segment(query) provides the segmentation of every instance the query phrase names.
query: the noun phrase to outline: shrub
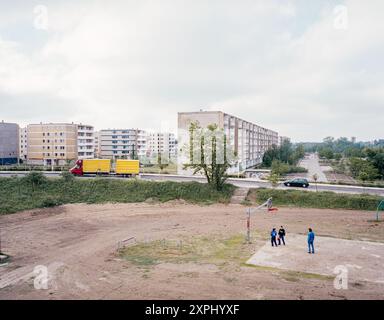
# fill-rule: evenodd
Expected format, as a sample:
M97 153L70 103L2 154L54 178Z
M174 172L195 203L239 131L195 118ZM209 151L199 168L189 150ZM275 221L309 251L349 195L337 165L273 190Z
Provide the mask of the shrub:
M64 182L68 183L73 182L75 178L74 178L73 174L67 171L65 171L60 174L61 178L65 181Z
M32 189L33 191L38 187L46 183L47 182L47 178L40 172L37 172L33 171L29 173L23 178L25 182L26 182L32 186Z
M276 205L299 207L322 208L337 209L368 210L375 211L381 198L380 197L366 194L344 194L329 192L314 192L294 190L281 190L260 188L251 190L249 198L255 199L257 203L264 203L268 198L273 197L273 204Z

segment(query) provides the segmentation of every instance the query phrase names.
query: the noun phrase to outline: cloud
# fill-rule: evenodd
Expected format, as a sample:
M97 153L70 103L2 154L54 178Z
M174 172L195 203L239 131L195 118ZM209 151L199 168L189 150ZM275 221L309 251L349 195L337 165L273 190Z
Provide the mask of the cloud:
M296 141L319 140L328 135L343 136L359 135L362 140L380 137L383 120L383 71L384 32L380 14L384 8L384 4L377 0L366 3L356 0L345 1L349 16L348 30L335 30L333 8L339 2L329 1L313 4L307 1L235 1L231 0L193 1L174 0L154 1L55 1L47 2L49 23L46 31L33 28L33 16L15 14L11 6L2 8L15 17L0 25L0 111L24 107L28 96L28 109L48 117L94 124L97 128L126 127L159 128L167 121L175 131L177 112L204 109L220 109L292 137ZM24 28L32 39L40 40L26 46L25 34L5 38L16 22L24 21ZM14 118L28 124L31 113L17 112ZM31 5L24 3L20 6L27 13L34 13Z

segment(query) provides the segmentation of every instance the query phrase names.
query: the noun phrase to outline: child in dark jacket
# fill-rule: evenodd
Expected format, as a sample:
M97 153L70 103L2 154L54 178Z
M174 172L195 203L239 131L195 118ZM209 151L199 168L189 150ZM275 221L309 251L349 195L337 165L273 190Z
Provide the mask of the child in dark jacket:
M285 246L285 235L286 233L284 228L283 227L282 225L278 232L278 245L281 245L281 240Z

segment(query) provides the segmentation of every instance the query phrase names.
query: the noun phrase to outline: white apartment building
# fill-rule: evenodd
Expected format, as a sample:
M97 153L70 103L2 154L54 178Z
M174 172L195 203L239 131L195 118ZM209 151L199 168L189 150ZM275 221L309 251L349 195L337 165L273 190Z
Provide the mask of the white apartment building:
M99 158L101 157L100 150L100 132L98 131L94 133L94 152L95 158Z
M19 147L19 159L26 162L27 158L28 145L27 140L27 129L26 127L24 128L20 128L19 133L19 140L20 138Z
M78 141L77 146L78 144L78 159L90 159L95 158L95 142L94 127L89 125L78 124L77 129Z
M177 149L175 134L168 132L154 132L147 134L146 149L146 157L152 157L156 156L160 154L165 158L169 159L171 161L176 161Z
M115 159L120 158L126 158L128 159L141 157L146 155L146 132L142 130L136 129L108 129L100 131L99 139L100 151L100 157L103 158Z
M226 113L219 111L200 111L198 112L186 112L178 113L178 142L181 148L185 145L189 143L189 129L191 122L197 122L201 127L205 128L211 124L217 124L218 128L224 131L228 143L236 154L238 160L236 166L227 171L231 173L241 172L248 168L261 164L264 153L274 145L278 145L278 133L272 130L268 129ZM190 172L183 169L183 164L189 162L187 153L178 155L178 172L181 174Z

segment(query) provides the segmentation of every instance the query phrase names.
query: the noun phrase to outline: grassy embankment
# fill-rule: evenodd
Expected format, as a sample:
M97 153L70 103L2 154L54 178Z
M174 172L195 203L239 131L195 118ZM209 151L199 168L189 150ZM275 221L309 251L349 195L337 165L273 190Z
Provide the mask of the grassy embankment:
M289 190L267 189L261 188L259 189L252 189L248 195L246 203L250 204L255 203L260 204L266 201L269 197L273 197L273 205L276 206L304 207L309 208L334 209L340 209L363 210L375 211L379 203L383 197L365 194L345 194L329 192L313 192L297 190Z
M219 202L226 203L229 201L234 189L233 185L227 185L222 192L215 191L207 185L195 182L172 182L168 181L160 182L135 180L99 178L94 179L68 178L52 178L38 177L34 179L11 177L13 178L0 178L0 214L4 214L17 212L22 210L54 206L69 203L96 203L119 202L125 203L138 202L142 202L150 198L156 201L164 202L169 200L182 199L192 203L199 203L206 204Z

